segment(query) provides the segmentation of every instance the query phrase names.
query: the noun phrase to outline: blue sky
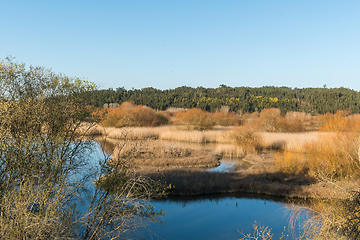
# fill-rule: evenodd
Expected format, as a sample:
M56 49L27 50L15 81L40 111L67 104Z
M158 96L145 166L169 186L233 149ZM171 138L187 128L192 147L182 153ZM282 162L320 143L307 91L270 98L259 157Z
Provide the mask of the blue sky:
M314 87L346 87L360 91L360 1L305 0L299 1L262 0L197 1L193 0L171 1L138 0L118 1L16 1L0 0L1 15L0 59L10 55L28 65L39 65L70 76L83 78L99 85L100 89L123 87L127 89L150 87L161 89L168 89L186 85L194 87L200 86L216 88L220 85L258 87L263 86Z

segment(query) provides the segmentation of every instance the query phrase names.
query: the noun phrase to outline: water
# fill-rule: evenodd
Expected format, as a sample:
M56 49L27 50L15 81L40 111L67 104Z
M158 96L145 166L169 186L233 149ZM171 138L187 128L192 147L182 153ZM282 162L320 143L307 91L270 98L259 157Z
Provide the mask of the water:
M290 229L289 224L292 212L286 208L287 205L282 198L273 198L259 195L245 194L229 194L225 195L217 195L188 198L171 198L164 200L160 200L152 201L153 206L157 209L166 211L166 215L161 218L165 223L150 224L152 234L148 233L147 239L185 239L189 240L194 239L238 239L242 237L241 232L245 234L253 232L253 225L256 221L258 224L268 226L274 235L274 239L279 239L284 233L285 239L292 239L299 235L299 228L296 224L294 229ZM306 211L299 216L300 222L304 221L310 213Z
M255 221L260 225L268 226L274 235L274 239L278 239L283 235L288 239L293 239L300 234L298 223L295 228L289 231L289 224L292 213L287 207L286 199L253 194L223 194L219 195L215 195L192 197L173 197L166 199L150 201L157 211L163 210L167 213L160 218L164 223L149 223L149 230L143 230L140 235L133 236L136 238L146 239L238 239L242 237L241 232L245 234L253 232L253 225ZM223 159L218 167L208 170L209 171L231 171L242 165L241 159ZM100 146L96 145L97 148L94 154L94 159L98 160L101 155ZM308 211L304 211L300 216L300 223L307 218ZM96 165L94 160L93 164Z
M244 170L250 167L251 165L251 164L241 159L235 158L222 158L220 162L220 165L214 168L209 169L206 171L213 172L231 172L237 170L244 169Z

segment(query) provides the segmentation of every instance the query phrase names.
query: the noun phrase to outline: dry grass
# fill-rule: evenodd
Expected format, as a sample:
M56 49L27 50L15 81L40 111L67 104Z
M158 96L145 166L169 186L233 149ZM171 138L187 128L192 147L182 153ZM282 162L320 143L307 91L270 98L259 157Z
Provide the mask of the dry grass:
M128 127L124 128L107 128L108 131L107 138L120 139L136 140L151 139L155 139L159 138L160 133L166 129L166 127Z
M228 136L229 128L221 128L218 130L198 131L194 130L191 131L183 130L181 128L173 126L149 127L126 127L122 128L108 127L102 127L98 125L94 128L94 132L107 136L108 138L117 139L139 140L148 139L157 139L178 141L182 142L205 143L229 143L232 141Z
M170 145L165 145L158 141L127 141L125 142L119 142L114 150L114 159L128 159L129 162L136 167L150 167L154 168L165 167L191 167L204 168L215 167L219 165L219 158L212 153L207 151L197 150L186 148L175 147Z
M237 158L245 156L246 153L245 152L239 145L233 144L216 144L215 148L214 149L214 153L217 155L225 157L234 158L236 157Z
M357 187L356 183L350 183L347 181L338 181L336 186L330 183L319 181L316 178L299 174L279 172L274 163L273 156L268 154L249 154L242 161L249 163L249 167L238 170L234 172L211 172L192 169L165 169L159 170L143 169L143 173L155 180L159 180L175 186L171 193L173 195L179 195L183 196L222 193L244 192L249 193L256 193L283 197L310 198L325 198L344 199L348 196L341 187Z
M232 141L241 146L241 147L245 153L252 153L259 152L263 147L259 137L257 133L257 129L252 127L252 126L247 124L242 126L234 128L229 134L229 138L233 140Z
M218 143L218 145L211 147L217 155L236 156L240 156L247 152L256 152L255 149L283 149L291 151L298 151L303 149L304 145L317 140L320 137L329 133L305 132L307 133L280 133L258 132L254 129L244 126L232 128L218 128L217 130L197 131L189 131L173 126L151 127L129 127L125 128L103 127L96 125L89 131L89 135L96 135L101 134L109 139L122 139L133 140L156 139L171 141L195 143Z
M156 142L163 145L168 146L175 146L179 148L186 149L201 151L206 151L211 152L216 155L219 156L231 158L237 158L244 157L245 153L239 145L235 144L213 143L205 143L207 144L199 143L183 142L163 140L158 139ZM108 138L103 136L95 138L95 140L100 143L104 151L109 154L113 154L114 148L118 145L122 143L119 139Z
M144 173L154 178L175 185L175 191L171 194L180 195L193 195L213 193L241 192L258 193L278 196L308 198L329 197L340 198L343 191L333 187L334 185L319 181L313 176L309 176L298 170L290 172L280 171L274 160L274 154L247 154L241 161L246 167L239 167L235 172L225 173L219 173L207 172L203 170L194 170L199 167L213 167L219 164L218 159L208 151L213 150L221 152L231 152L240 151L238 146L223 144L200 144L181 142L174 142L158 140L152 141L126 141L126 146L119 154L128 159L133 159L130 163L136 167L136 171ZM110 139L110 143L108 149L125 141ZM349 187L349 181L338 181L337 184ZM294 155L288 159L295 159ZM291 153L294 154L303 154L301 153ZM200 150L204 148L208 150Z
M259 132L258 135L261 139L262 144L266 148L271 148L275 149L280 147L286 150L291 151L301 151L303 150L305 145L318 140L319 136L326 135L325 133L321 134L317 132L294 133L277 133L263 132Z
M280 170L289 173L294 173L301 172L310 176L315 177L329 181L336 179L358 179L360 175L360 165L359 160L360 158L359 119L356 115L349 119L345 111L339 111L335 114L326 114L317 119L321 123L319 129L323 132L314 133L313 141L307 142L300 144L294 148L290 148L276 158L276 163ZM288 151L300 150L296 154Z
M357 133L335 132L327 133L318 133L317 141L309 142L303 145L300 151L294 152L287 150L277 156L275 162L281 171L289 173L297 173L301 172L310 176L328 180L331 181L334 179L358 179L360 175L359 150L359 138Z
M187 131L181 130L178 128L173 127L169 127L163 131L159 134L159 138L163 140L171 140L183 142L205 143L227 143L231 142L231 138L227 137L228 131L218 130L197 131L195 130L191 131Z

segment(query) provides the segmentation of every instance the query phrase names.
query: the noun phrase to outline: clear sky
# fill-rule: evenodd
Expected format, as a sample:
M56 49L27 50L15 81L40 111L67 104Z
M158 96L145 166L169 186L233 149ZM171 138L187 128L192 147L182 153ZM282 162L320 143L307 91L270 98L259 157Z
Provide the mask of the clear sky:
M97 83L102 89L123 87L127 89L151 87L162 89L174 88L185 85L195 87L199 86L215 88L222 84L234 87L239 86L259 87L263 86L314 87L346 87L360 91L360 1L356 0L302 0L297 1L283 0L233 0L211 1L182 0L175 1L137 0L109 1L91 0L33 1L0 0L0 59L10 55L20 62L30 65L43 66L72 77L79 77Z

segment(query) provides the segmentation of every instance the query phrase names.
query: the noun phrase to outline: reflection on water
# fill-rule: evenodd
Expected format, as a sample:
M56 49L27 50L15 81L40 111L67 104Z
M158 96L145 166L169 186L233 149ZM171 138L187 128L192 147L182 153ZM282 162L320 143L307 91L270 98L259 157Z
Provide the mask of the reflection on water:
M254 221L271 228L274 235L274 239L279 239L284 232L285 239L293 239L299 235L299 224L296 228L289 231L289 220L293 212L286 207L289 206L283 198L279 198L253 194L222 194L220 195L214 195L191 197L173 197L162 200L153 200L152 203L156 211L164 210L166 213L162 218L163 224L157 223L151 223L149 227L150 231L144 230L140 237L147 239L238 239L243 236L238 232L248 233L252 233ZM245 169L249 167L249 163L241 160L243 159L228 159L222 159L221 165L208 171L219 171L226 172L238 169ZM96 145L97 149L94 154L94 159L99 159L102 153L100 148L106 149L108 154L113 149L113 145L103 143ZM304 211L299 216L300 222L305 221L312 212ZM92 164L96 165L96 161ZM287 233L290 237L286 237Z
M251 165L249 162L245 161L243 161L242 157L241 159L237 158L222 158L219 166L214 168L209 169L206 171L213 172L231 172L237 170L243 170L247 169L252 166Z
M289 239L295 238L299 233L299 227L289 231L289 222L291 215L291 211L286 208L287 204L280 198L269 197L249 194L229 194L225 195L217 195L187 198L181 197L171 198L164 200L156 200L151 202L157 211L161 209L167 212L163 218L164 224L151 224L150 228L153 233L148 239L154 238L155 235L160 239L239 239L242 235L238 232L248 233L252 233L254 221L271 228L274 235L274 239L279 239L283 233L290 236ZM311 212L305 211L300 215L300 220L304 221Z

